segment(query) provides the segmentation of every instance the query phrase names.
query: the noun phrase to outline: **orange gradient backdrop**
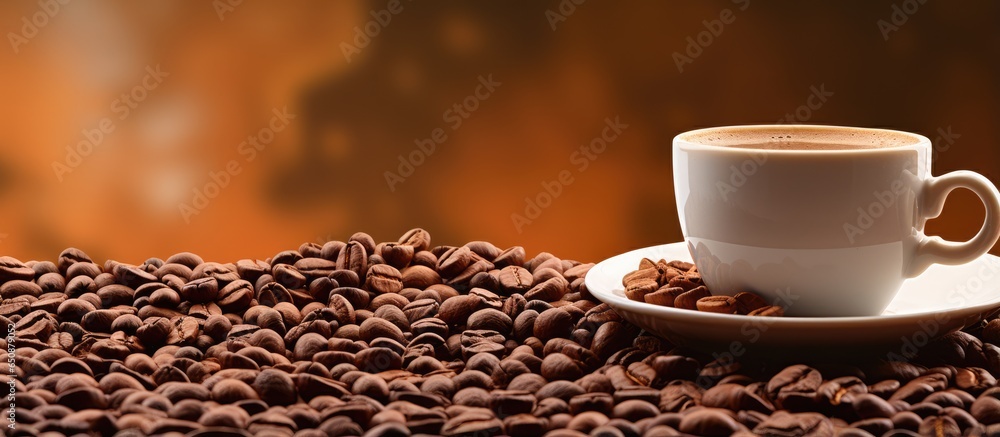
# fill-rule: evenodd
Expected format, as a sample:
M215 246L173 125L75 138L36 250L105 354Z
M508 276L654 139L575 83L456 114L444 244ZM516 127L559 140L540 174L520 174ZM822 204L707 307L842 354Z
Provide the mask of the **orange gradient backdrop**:
M23 259L54 259L63 247L77 246L96 258L136 263L188 249L218 261L265 257L308 241L343 239L364 230L380 241L394 239L410 227L428 228L438 245L482 239L590 262L640 246L681 240L671 186L669 142L678 132L706 126L775 122L805 105L814 87L833 93L818 108L798 112L802 122L896 128L936 137L940 128L960 135L936 157L935 174L966 168L1000 181L1000 32L995 24L1000 4L930 2L906 13L903 1L838 3L737 1L675 2L399 2L377 1L241 2L79 2L44 0L0 3L0 27L7 45L0 48L0 253ZM965 239L977 232L983 213L977 198L964 191L952 195L944 213L928 230L951 239ZM552 202L520 230L511 219L563 171L573 178ZM447 137L403 180L390 187L385 176L439 127ZM250 161L239 144L268 125L276 108L295 115ZM610 116L628 127L585 167L576 151L600 134ZM239 168L197 214L184 215L182 209L233 160ZM69 172L53 169L106 118L114 125ZM134 90L157 65L163 73L155 88ZM498 83L486 98L474 98L481 77ZM457 125L453 104L473 105ZM125 112L121 95L145 95ZM354 39L367 26L379 33L368 41ZM680 54L691 60L677 68Z

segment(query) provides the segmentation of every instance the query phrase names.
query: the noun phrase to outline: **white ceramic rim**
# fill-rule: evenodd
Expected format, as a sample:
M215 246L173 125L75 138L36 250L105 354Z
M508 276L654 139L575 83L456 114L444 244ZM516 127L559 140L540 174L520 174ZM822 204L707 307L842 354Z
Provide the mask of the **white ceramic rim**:
M675 136L673 140L673 145L687 150L700 150L721 152L744 153L748 151L757 151L780 155L869 154L896 152L900 150L917 150L931 147L931 141L923 135L898 130L830 125L802 124L776 125L759 124L757 125L737 125L703 128L684 132ZM691 136L708 133L714 131L721 132L743 130L766 130L786 130L791 131L814 130L823 130L836 132L859 131L870 133L882 133L890 135L897 135L911 138L915 141L911 144L873 148L843 149L811 150L793 149L754 149L737 146L726 146L707 144L687 139Z

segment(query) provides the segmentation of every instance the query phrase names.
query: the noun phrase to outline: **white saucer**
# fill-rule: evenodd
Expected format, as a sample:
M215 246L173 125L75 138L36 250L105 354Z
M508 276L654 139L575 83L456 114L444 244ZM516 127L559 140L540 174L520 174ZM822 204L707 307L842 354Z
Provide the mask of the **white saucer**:
M692 261L685 243L681 242L636 250L610 258L594 266L585 279L589 291L598 299L607 303L625 319L676 344L711 350L726 349L738 356L743 349L756 347L773 348L844 346L895 346L904 352L923 346L929 339L970 326L1000 308L1000 257L985 255L973 262L958 266L933 265L918 277L905 281L900 291L882 315L866 317L753 317L700 312L653 305L629 300L624 296L621 280L625 274L636 269L641 258Z

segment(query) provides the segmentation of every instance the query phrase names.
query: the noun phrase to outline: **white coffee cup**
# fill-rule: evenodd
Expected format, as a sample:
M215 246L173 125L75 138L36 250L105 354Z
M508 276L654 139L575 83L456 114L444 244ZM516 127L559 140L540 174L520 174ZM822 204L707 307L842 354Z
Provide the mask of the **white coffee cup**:
M760 125L701 129L677 135L673 142L674 187L681 227L692 255L705 282L713 294L732 295L741 291L753 291L786 307L787 316L869 316L881 314L905 280L921 274L930 264L960 264L969 262L988 252L1000 236L1000 195L989 179L971 171L957 171L936 177L931 175L931 142L924 136L892 130L800 125ZM985 205L986 219L976 236L965 243L950 242L923 233L926 221L939 215L950 191L964 187L976 193Z

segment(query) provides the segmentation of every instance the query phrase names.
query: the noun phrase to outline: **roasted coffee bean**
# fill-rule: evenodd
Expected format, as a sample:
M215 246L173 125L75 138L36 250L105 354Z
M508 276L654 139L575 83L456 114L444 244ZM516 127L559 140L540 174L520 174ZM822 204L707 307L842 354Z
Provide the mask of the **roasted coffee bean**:
M978 393L988 388L996 385L996 380L989 372L984 369L975 367L957 369L954 379L956 387L974 393Z
M568 337L573 327L572 315L560 308L551 308L539 314L534 322L533 329L534 336L544 341L559 337Z
M726 296L710 296L708 297L703 297L696 302L696 308L700 311L727 314L734 314L737 310L736 300L734 298Z
M500 333L508 333L512 330L513 323L509 316L498 310L490 308L477 311L470 316L467 323L468 329L479 330L489 330L496 331Z
M344 248L340 250L337 259L337 268L341 270L348 270L354 272L359 279L363 280L367 272L367 255L366 250L360 242L355 241L347 244ZM344 286L344 282L337 280Z
M523 293L531 288L533 280L531 273L526 269L518 265L508 265L500 270L498 275L499 283L502 292L506 294Z
M0 285L0 296L7 298L12 298L20 296L30 296L37 298L41 295L43 291L41 287L34 282L23 280L10 280ZM2 271L2 264L0 264L0 271Z
M180 291L181 296L184 300L201 303L206 302L211 302L219 297L219 283L214 277L204 277L206 278L196 279L187 283Z
M704 408L685 415L679 424L678 430L685 433L700 435L731 435L740 431L746 431L746 428L736 420L735 414L727 410L712 408Z
M438 273L429 267L421 265L412 265L401 270L401 280L404 287L420 289L426 289L433 285L442 283L442 278Z
M685 292L681 287L675 287L664 286L655 291L647 294L643 297L645 302L656 305L673 307L677 297Z
M641 264L639 269L628 273L622 278L622 285L627 287L631 284L642 281L651 280L657 280L660 274L660 272L656 269L655 264L647 263L645 265Z
M437 317L450 325L455 325L464 324L471 314L485 306L483 300L477 296L465 295L462 295L446 299L442 302Z
M17 259L7 256L0 256L0 283L5 283L11 281L31 281L35 276L34 270ZM79 254L79 260L86 259L86 255L81 252L68 252L72 249L68 249L64 252L67 260L77 260L72 257L76 254Z
M600 324L596 331L590 348L599 359L606 360L614 353L621 350L622 346L627 345L636 332L631 326L623 322L614 321L610 321L605 323Z
M748 313L748 315L753 316L782 317L784 314L783 308L779 306L768 306L759 308Z
M481 409L472 409L459 414L445 422L441 428L441 434L445 436L478 435L487 436L499 434L503 426L502 422L489 410Z
M542 376L549 380L574 380L583 376L583 368L580 362L569 357L561 353L553 353L544 358L541 365L541 370Z
M641 279L632 279L626 286L624 293L628 299L638 301L645 301L645 296L656 291L660 286L655 278L643 278Z
M123 264L119 264L112 269L112 272L121 284L130 288L136 288L144 284L153 282L159 280L156 276L136 266L127 265Z
M547 302L554 302L559 300L568 293L569 284L562 276L555 276L535 285L524 294L525 299L529 301L534 300L541 300ZM631 291L632 295L640 294L644 295L649 292L644 287L639 286ZM629 294L631 287L626 289L626 293Z
M680 309L697 310L697 302L701 299L710 296L708 289L702 286L698 286L699 287L689 288L679 287L688 290L681 294L676 298L673 306ZM670 287L676 287L676 285L671 284Z
M204 262L194 268L191 277L192 280L206 277L212 277L221 283L227 283L238 280L240 279L234 265L228 265L212 262Z
M473 252L468 248L463 246L450 249L438 256L437 270L443 277L452 278L458 275L464 271L471 265L477 261L480 257Z
M431 238L428 232L420 228L414 228L403 234L398 241L399 244L407 245L413 247L415 252L418 252L426 250L430 247Z
M778 411L762 422L754 428L753 432L759 435L834 435L834 426L827 418L820 414L816 413L808 413L792 414L785 411Z
M859 417L866 419L871 418L888 417L892 417L896 412L895 408L885 400L873 394L862 394L853 398L852 405Z
M805 365L794 365L786 368L777 374L768 381L766 388L768 394L771 399L779 400L782 395L790 393L813 393L818 389L823 380L819 372Z
M767 302L757 294L746 292L740 292L733 297L736 301L737 310L739 314L748 314L758 309L769 306Z
M359 334L361 339L370 342L377 338L389 338L401 343L406 341L404 337L401 329L385 319L377 318L369 318L360 324Z
M523 266L526 255L524 248L520 246L513 246L513 247L503 250L493 261L498 268L502 268L506 266Z
M489 272L480 272L474 275L469 282L469 287L474 288L480 288L492 291L493 292L500 292L500 287L499 280L495 271Z
M670 278L666 285L673 287L679 287L685 290L690 291L703 285L700 277L696 275L686 274L682 274L682 275Z
M371 266L367 272L365 285L368 289L377 293L398 293L403 287L402 276L398 270L390 265L386 264L377 264Z

